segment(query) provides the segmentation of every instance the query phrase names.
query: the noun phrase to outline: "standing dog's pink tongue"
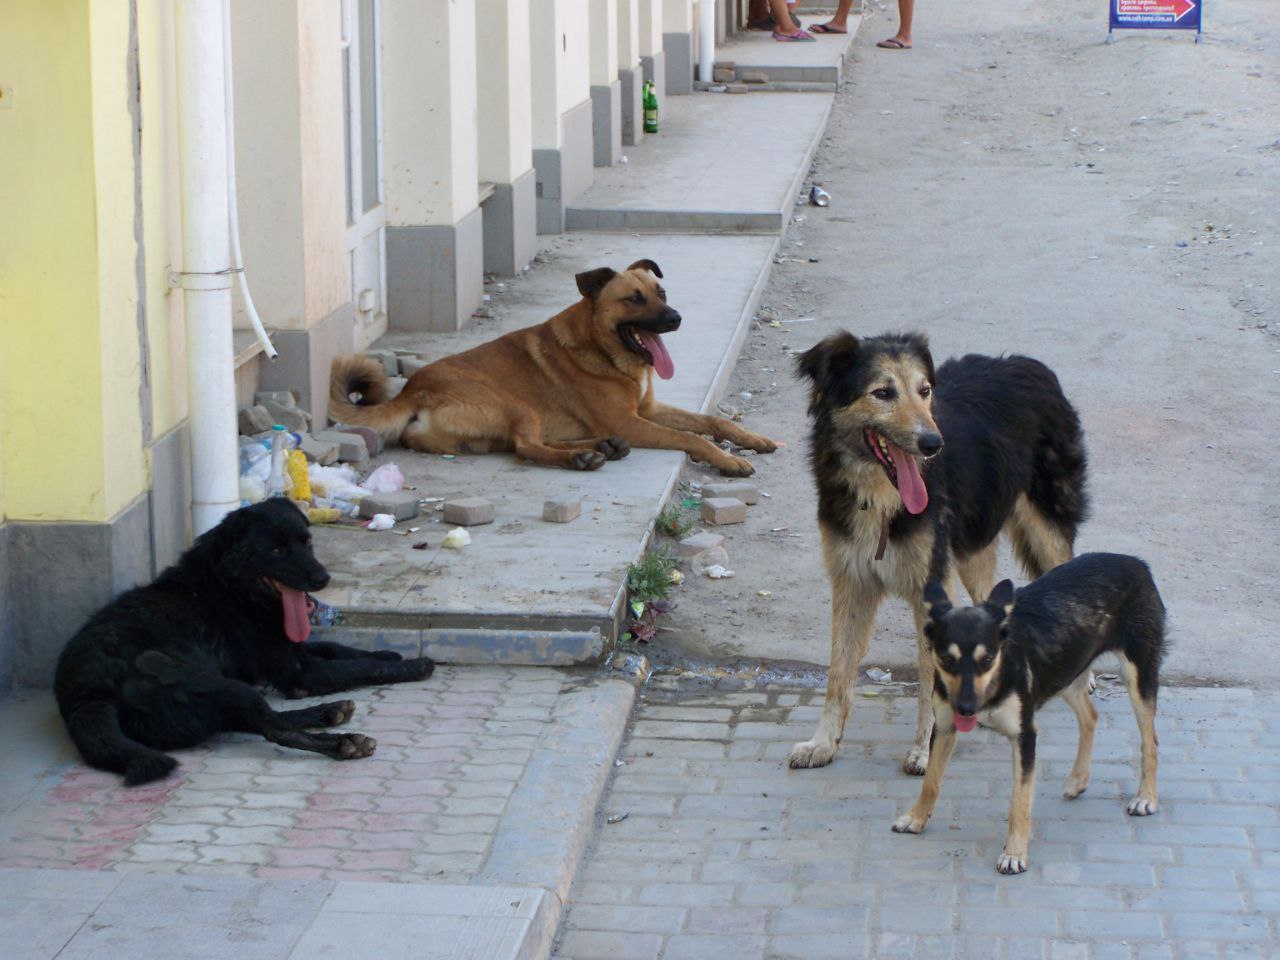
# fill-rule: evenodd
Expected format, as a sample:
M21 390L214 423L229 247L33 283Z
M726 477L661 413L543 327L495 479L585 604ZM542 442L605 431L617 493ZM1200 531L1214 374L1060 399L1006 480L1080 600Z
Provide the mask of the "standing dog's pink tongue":
M957 714L953 716L954 724L958 732L970 732L976 727L976 717L964 717Z
M674 375L674 364L661 338L658 334L635 330L637 336L652 357L654 369L663 380L670 380Z
M304 592L288 587L277 581L272 581L280 593L283 609L285 633L289 640L295 643L302 643L308 639L311 628L307 596Z
M928 504L928 493L914 457L909 456L891 443L887 444L897 472L897 486L903 503L907 511L912 514L918 514L924 511Z

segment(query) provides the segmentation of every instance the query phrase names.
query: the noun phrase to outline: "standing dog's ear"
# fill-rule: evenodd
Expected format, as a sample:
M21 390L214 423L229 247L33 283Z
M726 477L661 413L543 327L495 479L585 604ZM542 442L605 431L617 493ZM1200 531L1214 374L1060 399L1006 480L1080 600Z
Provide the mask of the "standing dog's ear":
M952 609L952 605L944 588L937 581L929 581L925 585L923 593L923 604L926 615L932 619L940 618Z
M578 289L582 297L594 298L606 284L616 276L616 272L612 268L604 267L577 274L575 278Z
M663 278L663 273L657 264L653 260L647 259L640 259L629 265L628 270L637 269L644 269L649 271L659 278Z
M1001 622L1008 618L1014 603L1014 588L1011 580L1006 579L995 585L984 604L1000 617Z
M860 343L857 337L845 330L826 338L801 355L795 362L798 374L811 380L812 384L809 412L813 413L818 409L823 395L829 387L835 375L848 368L857 360L860 350Z
M931 352L926 334L916 333L909 336L909 342L911 347L926 368L928 381L931 386L936 385L935 368Z

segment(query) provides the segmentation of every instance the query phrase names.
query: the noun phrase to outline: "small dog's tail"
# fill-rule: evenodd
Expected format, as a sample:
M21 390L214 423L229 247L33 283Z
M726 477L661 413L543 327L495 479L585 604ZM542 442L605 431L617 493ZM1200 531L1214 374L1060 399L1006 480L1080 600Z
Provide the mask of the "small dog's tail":
M379 432L387 443L394 443L399 441L406 427L416 414L413 402L402 395L391 399L388 380L379 362L372 358L354 355L338 356L332 363L329 414L336 422L367 426ZM352 402L352 395L359 395L358 401Z
M134 786L160 779L168 775L178 764L176 759L135 741L127 736L121 728L117 707L109 701L91 701L75 708L65 720L69 734L85 761L94 767L123 775L125 786Z

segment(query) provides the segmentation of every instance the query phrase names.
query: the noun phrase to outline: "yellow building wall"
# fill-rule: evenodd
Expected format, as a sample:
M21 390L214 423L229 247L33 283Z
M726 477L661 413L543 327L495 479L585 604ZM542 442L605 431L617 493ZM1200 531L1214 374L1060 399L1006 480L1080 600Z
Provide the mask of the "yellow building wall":
M3 366L0 421L5 512L9 519L108 521L147 489L148 467L141 432L141 356L137 306L134 167L128 80L129 6L112 0L23 0L6 5L5 28L0 31L0 63L11 104L0 111L0 208L4 213L4 230L0 231L0 362Z

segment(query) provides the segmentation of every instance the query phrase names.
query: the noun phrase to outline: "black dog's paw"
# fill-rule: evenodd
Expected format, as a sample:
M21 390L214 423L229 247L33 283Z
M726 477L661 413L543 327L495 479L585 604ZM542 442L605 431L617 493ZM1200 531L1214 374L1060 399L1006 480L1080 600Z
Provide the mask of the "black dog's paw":
M337 726L347 723L353 716L355 709L355 701L345 700L328 703L324 705L324 721L327 726Z
M369 655L370 658L389 662L400 661L404 658L400 653L389 650L373 651Z
M574 453L571 458L570 465L572 469L581 470L592 470L599 469L606 461L605 454L593 450Z
M421 657L406 662L415 668L416 679L424 679L430 677L433 673L436 665L434 660L428 657Z
M631 446L628 441L619 437L608 437L597 445L596 450L604 455L608 461L619 460L628 456L631 451Z
M340 760L367 758L375 752L377 744L375 739L361 734L352 733L340 736L337 747L336 758Z
M153 753L137 757L130 761L124 775L124 786L137 786L164 778L178 766L178 761L172 757L158 753Z

